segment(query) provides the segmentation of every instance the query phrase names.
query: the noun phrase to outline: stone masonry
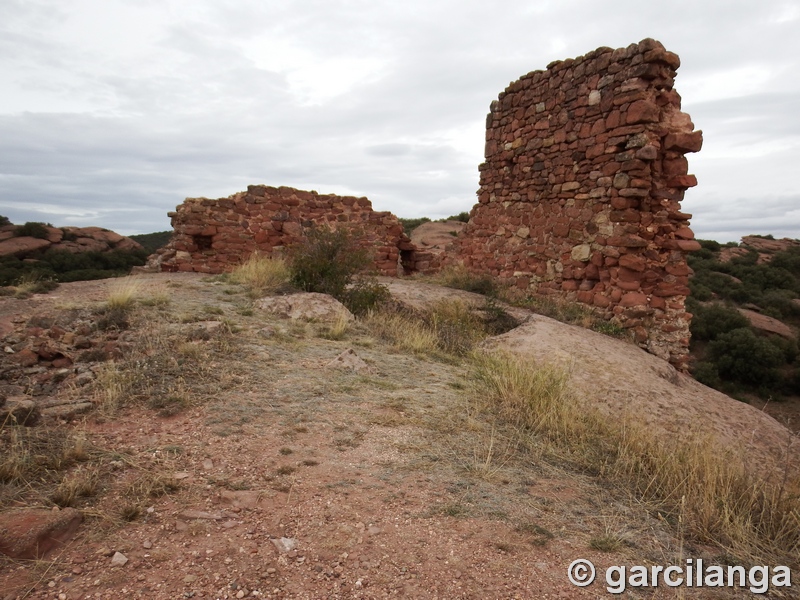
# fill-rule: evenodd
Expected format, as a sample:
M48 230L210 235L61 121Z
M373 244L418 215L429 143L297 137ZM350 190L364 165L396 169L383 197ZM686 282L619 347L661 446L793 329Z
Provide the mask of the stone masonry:
M582 57L551 63L545 71L535 71L512 83L492 104L487 120L485 163L480 166L479 203L472 209L470 221L444 262L462 261L471 271L489 274L530 294L553 294L588 305L632 332L637 343L683 370L687 365L690 315L684 309L690 271L685 254L699 248L680 203L687 188L696 185L696 177L688 174L685 153L700 151L703 135L680 109L681 97L672 87L680 59L651 38L621 49L600 48Z
M189 198L169 214L174 231L170 243L150 258L148 268L166 271L192 271L208 273L225 272L240 264L255 251L270 257L303 239L304 229L313 226L352 227L363 245L374 250L374 268L380 274L392 276L416 271L415 248L403 231L401 222L389 212L375 212L367 198L346 197L319 194L314 191L302 191L287 187L278 188L261 185L250 185L246 191L221 199Z

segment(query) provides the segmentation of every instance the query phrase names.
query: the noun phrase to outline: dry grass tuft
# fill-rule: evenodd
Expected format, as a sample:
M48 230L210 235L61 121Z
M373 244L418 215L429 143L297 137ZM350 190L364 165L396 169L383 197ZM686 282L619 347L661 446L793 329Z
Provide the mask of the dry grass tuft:
M712 439L690 433L677 438L662 436L625 416L609 417L581 403L569 393L566 373L540 365L531 359L509 354L478 354L475 359L473 374L474 404L478 412L493 412L548 447L550 454L566 459L577 467L628 487L641 499L648 502L669 521L682 524L686 534L697 541L719 545L735 556L796 560L800 547L800 478L787 472L785 479L776 482L749 472L741 457L721 447Z
M117 278L116 280L110 284L106 306L109 311L127 312L133 308L140 293L142 288L142 279L132 276Z
M483 320L472 307L460 300L442 299L425 311L413 312L409 310L389 307L369 313L365 319L366 326L376 337L390 343L399 350L419 355L441 358L449 356L466 356L482 340L488 336Z
M43 503L52 502L61 506L73 506L77 499L94 495L99 481L99 472L90 460L99 456L98 452L91 446L82 432L43 426L32 428L11 426L0 428L0 508L11 503Z
M290 273L287 263L281 258L269 258L254 252L247 260L231 272L229 277L232 282L241 284L248 288L248 295L255 298L274 293L289 283Z
M493 296L497 294L498 288L490 275L472 273L462 264L448 265L430 278L432 282L447 287L464 290L489 296Z
M330 325L321 329L319 333L320 337L331 340L341 340L345 338L350 328L350 322L345 313L340 313L335 321Z

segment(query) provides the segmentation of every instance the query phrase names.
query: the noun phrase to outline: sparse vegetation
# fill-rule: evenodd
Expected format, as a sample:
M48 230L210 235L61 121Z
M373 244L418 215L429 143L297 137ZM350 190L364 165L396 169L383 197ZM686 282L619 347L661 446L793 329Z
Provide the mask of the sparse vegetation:
M398 349L418 354L442 358L448 356L463 356L469 353L479 341L488 335L484 323L475 310L459 300L444 300L434 304L429 310L417 312L391 307L368 315L365 322L372 333L381 339L388 341Z
M173 232L170 230L143 234L138 234L127 236L131 239L139 243L149 255L166 245L171 239Z
M135 304L137 299L141 292L142 286L141 280L134 277L116 279L110 286L106 305L108 310L126 312L132 309Z
M743 458L722 450L713 440L689 433L679 439L663 438L629 418L609 417L582 404L570 394L565 373L518 356L505 354L479 354L476 358L473 380L475 384L474 400L477 411L495 411L515 426L551 443L550 452L571 462L577 467L629 486L644 500L652 503L663 514L684 524L687 534L696 540L718 544L741 556L751 553L765 553L782 559L796 555L800 547L800 531L796 526L800 508L800 483L795 474L777 482L760 479L745 469Z
M39 222L26 222L25 224L17 227L15 234L18 237L32 237L42 239L46 239L48 236L48 229L46 224Z
M286 287L290 279L291 274L285 261L281 258L270 258L255 252L243 263L230 273L230 281L244 285L247 289L250 297L255 298L272 294Z
M370 494L370 500L442 520L470 517L458 524L468 530L473 519L491 518L511 530L481 544L495 554L534 552L555 538L605 552L622 553L637 519L664 531L671 522L679 535L710 548L718 545L741 562L751 557L794 560L800 548L798 482L789 470L766 482L746 471L741 455L721 449L713 440L693 433L668 438L637 424L635 415L605 415L571 393L568 373L519 356L475 350L483 339L517 325L494 296L471 304L448 299L418 312L387 303L351 323L288 323L260 313L257 319L240 319L241 311L220 293L222 286L187 283L174 284L176 297L193 289L190 305L154 301L143 286L111 305L111 294L101 313L85 311L99 325L108 316L108 330L128 328L114 337L126 349L117 361L91 367L97 378L79 393L94 400L100 432L119 443L113 452L91 447L78 425L54 429L66 433L28 440L25 453L20 440L35 430L0 427L0 508L23 502L86 508L91 527L139 520L143 531L166 522L149 516L165 514L153 497L180 491L170 516L189 506L218 511L202 503L224 490L251 490L252 497L291 506L307 489L346 495ZM345 347L355 347L371 366L368 374L321 368ZM570 495L590 484L599 496L577 508L549 493L563 488L545 480L565 480ZM625 509L625 530L598 526L589 506L605 511L613 504ZM402 477L414 470L413 486L430 486L431 501L418 512L417 496L404 499ZM718 325L713 313L708 316L708 348L742 328ZM383 528L380 514L355 531L350 523L328 538L334 544L340 534L367 535L372 522ZM196 322L220 311L232 319L213 331ZM604 328L573 306L556 307L597 329ZM210 526L188 523L184 536L214 531ZM409 355L381 356L382 342ZM177 531L159 540L164 546L184 537ZM130 415L155 421L158 427L141 426ZM768 342L788 358L795 350ZM331 478L348 461L353 471ZM47 323L31 321L25 326L53 326L57 317ZM567 515L580 515L581 527L569 522ZM328 460L341 452L352 461ZM180 413L175 423L157 421ZM253 515L243 510L238 516L245 522ZM376 448L382 456L368 463ZM106 513L95 507L104 498ZM314 340L311 331L331 341ZM213 467L199 466L213 457Z
M476 274L471 272L463 265L453 265L444 268L432 278L433 281L444 286L476 293L489 296L494 296L498 294L498 289L491 276Z
M410 235L412 231L421 225L425 223L431 222L431 219L427 217L422 217L418 218L399 218L399 220L402 224L406 235Z
M388 299L388 290L365 273L371 262L369 252L361 246L356 233L346 228L334 229L323 227L308 229L305 239L291 250L290 263L291 283L303 291L328 294L339 300L355 314L365 314Z

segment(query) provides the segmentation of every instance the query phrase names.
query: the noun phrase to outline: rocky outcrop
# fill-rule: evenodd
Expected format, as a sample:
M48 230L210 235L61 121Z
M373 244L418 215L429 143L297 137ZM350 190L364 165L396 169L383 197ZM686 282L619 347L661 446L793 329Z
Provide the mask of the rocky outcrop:
M256 251L270 257L301 241L306 228L314 226L350 227L363 246L373 251L373 266L380 274L393 276L416 271L415 247L404 233L401 222L391 213L374 211L368 198L344 197L285 187L276 188L263 185L250 185L247 191L214 200L205 198L188 198L170 214L174 231L171 241L148 260L148 269L158 271L191 271L207 273L220 273L230 270Z
M758 330L775 334L787 339L792 340L796 339L796 331L792 328L779 320L769 316L761 314L756 311L744 308L737 308L739 313L748 319L751 327Z
M344 305L334 298L326 294L309 292L307 293L298 293L285 296L275 296L263 298L256 301L256 307L269 313L294 320L300 320L320 322L332 322L342 319L348 322L354 321L355 317Z
M440 222L429 222L421 224L412 231L410 236L412 243L417 247L418 257L420 252L427 252L435 255L444 252L448 247L452 245L455 239L467 224L460 221L451 220Z
M512 83L491 106L487 121L485 163L480 166L479 203L472 209L470 221L444 262L463 262L470 270L491 275L530 294L556 294L586 304L632 331L638 344L681 369L687 366L690 317L684 309L690 271L685 254L700 247L680 206L685 190L698 182L689 172L685 153L700 151L703 136L680 109L680 96L672 87L680 59L655 40L647 39L622 49L600 48L582 57L554 62L544 71L535 71Z
M97 227L70 227L58 228L48 226L44 227L46 237L19 236L17 225L8 225L0 228L0 257L13 256L24 258L33 253L45 250L75 253L92 251L99 252L108 252L114 250L131 251L143 249L141 245L129 238L109 230Z

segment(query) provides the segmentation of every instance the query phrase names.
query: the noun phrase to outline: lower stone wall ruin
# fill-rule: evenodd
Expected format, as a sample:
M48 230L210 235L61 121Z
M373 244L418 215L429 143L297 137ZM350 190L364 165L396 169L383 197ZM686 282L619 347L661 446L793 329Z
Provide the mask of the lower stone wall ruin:
M189 198L169 214L174 232L171 242L150 258L148 268L163 271L193 271L207 273L220 273L229 271L256 251L266 256L273 256L303 239L304 229L312 226L351 227L363 245L374 251L374 269L382 275L395 276L416 271L415 248L406 235L399 220L389 212L375 212L367 198L345 197L298 190L287 187L276 188L262 185L250 185L246 191L221 199Z
M472 210L469 223L442 262L463 262L471 271L489 274L530 294L553 294L586 304L631 331L638 344L683 370L687 365L690 315L684 309L690 273L685 254L699 248L680 205L686 189L697 184L695 177L689 174L685 153L699 151L703 137L680 107L681 98L672 87L680 59L655 40L647 39L622 49L600 48L584 56L550 64L545 71L535 71L514 82L493 102L487 119L485 163L480 166L479 202Z

